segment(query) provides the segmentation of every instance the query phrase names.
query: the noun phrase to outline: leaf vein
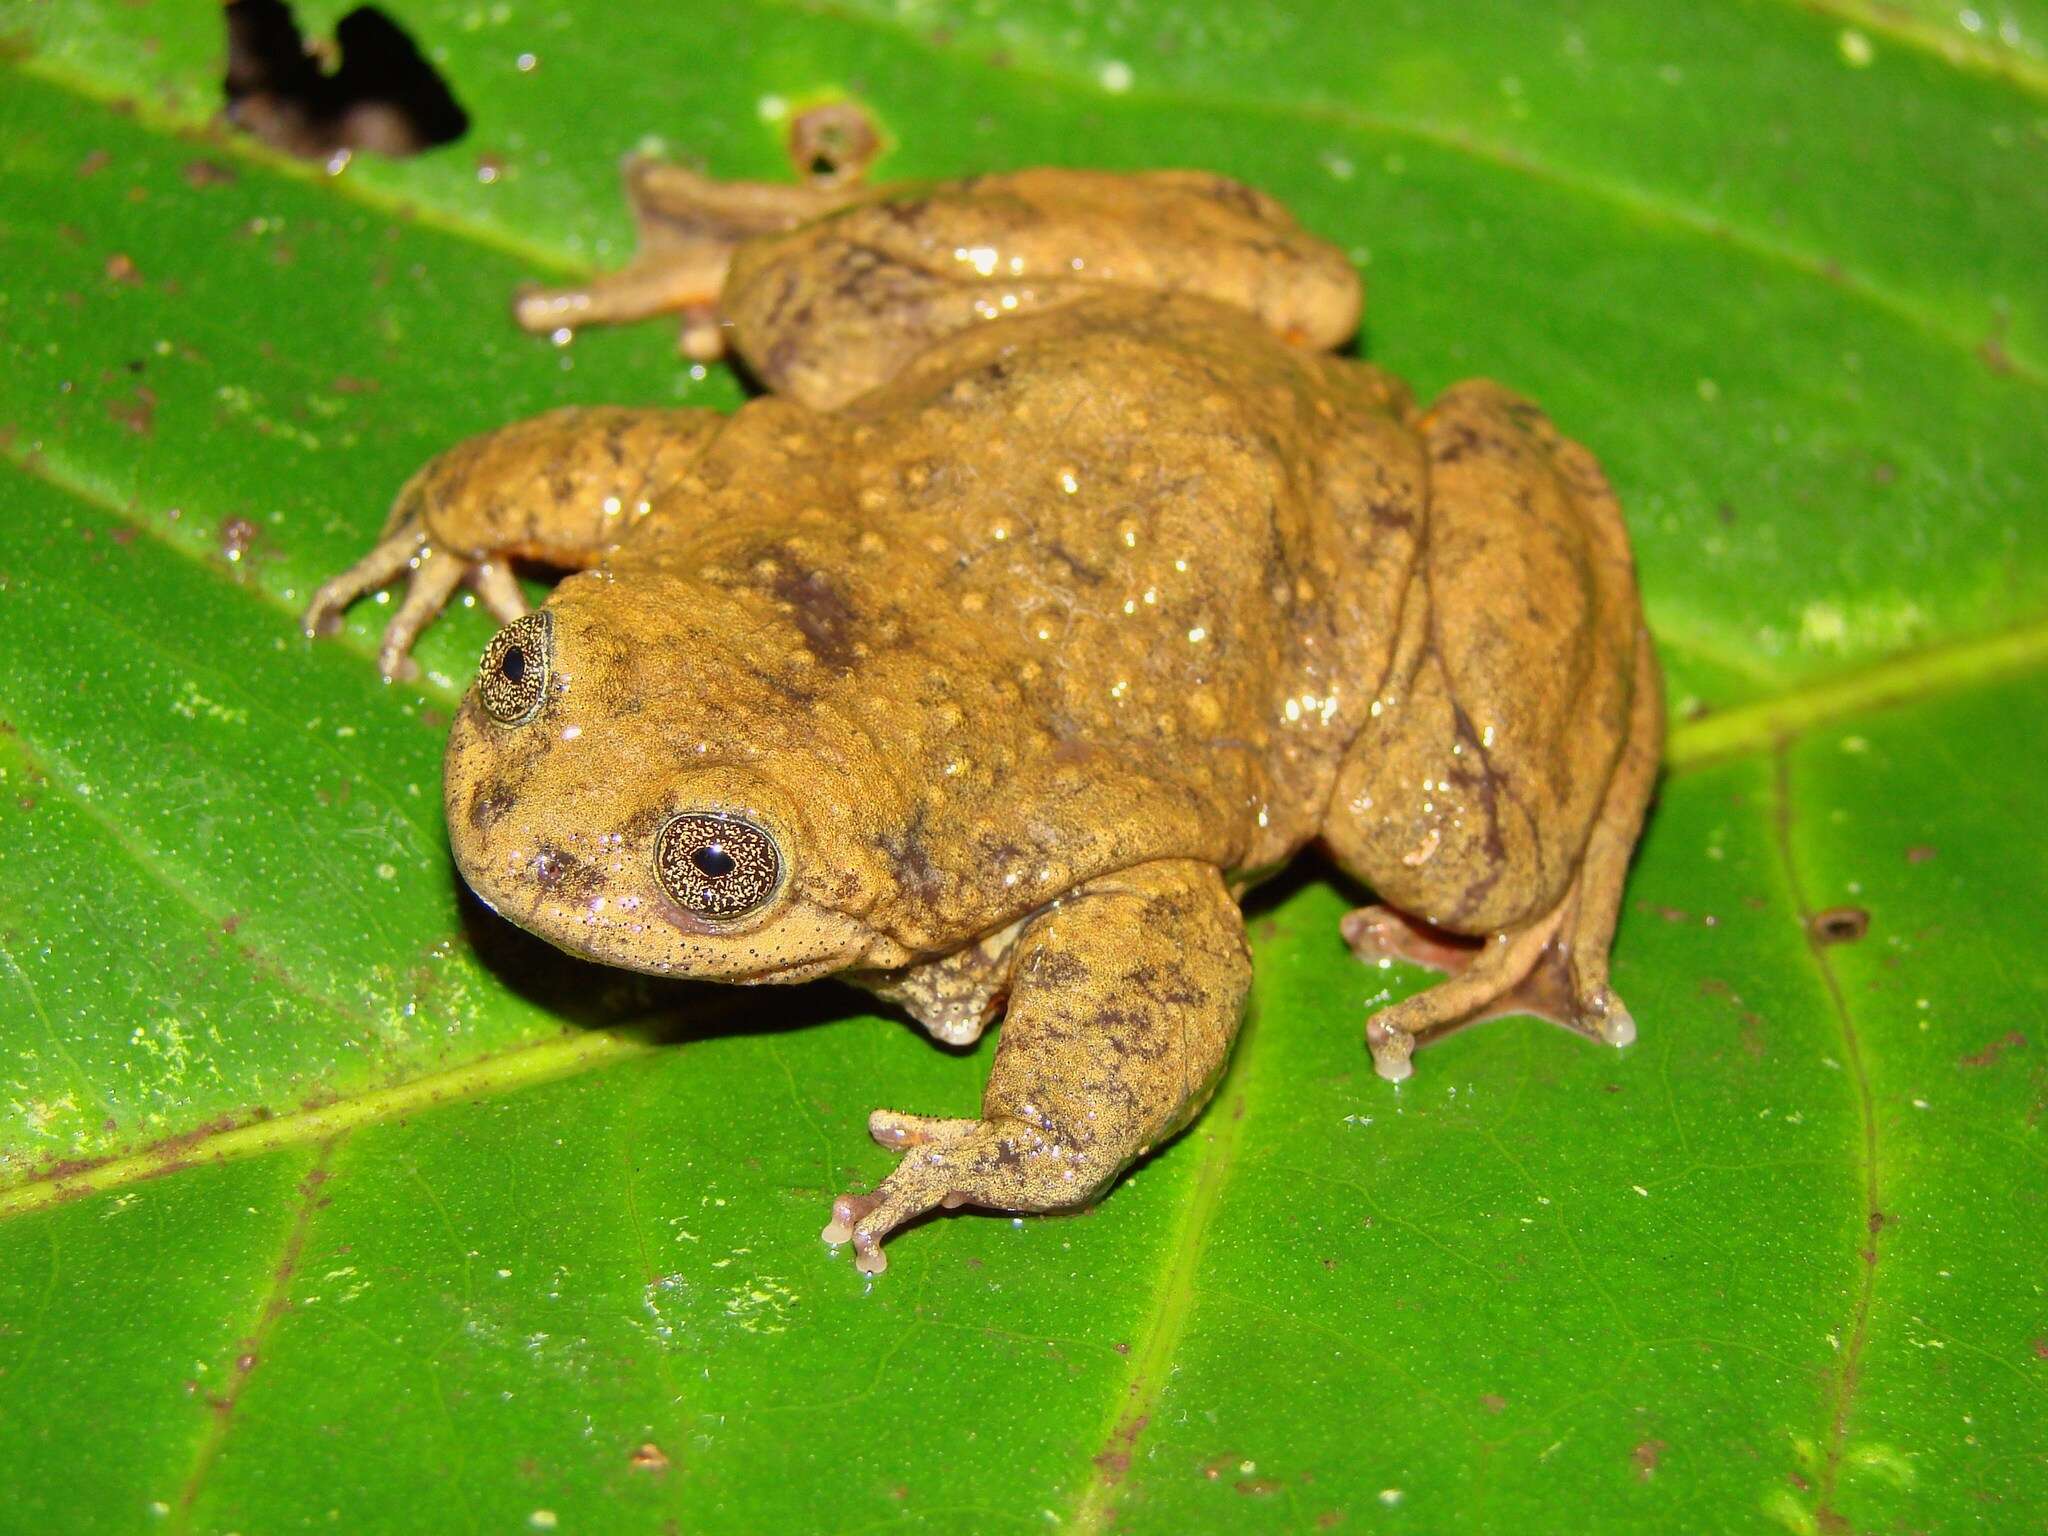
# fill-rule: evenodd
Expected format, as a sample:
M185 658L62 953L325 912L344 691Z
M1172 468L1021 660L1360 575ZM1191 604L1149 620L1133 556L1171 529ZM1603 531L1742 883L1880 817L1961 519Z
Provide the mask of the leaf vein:
M231 1434L240 1402L262 1362L270 1341L288 1309L290 1289L313 1217L322 1200L319 1190L327 1177L332 1158L346 1132L321 1143L306 1176L298 1183L299 1197L288 1224L277 1264L271 1269L269 1282L259 1301L253 1325L233 1365L230 1383L223 1397L209 1400L210 1419L199 1440L173 1515L172 1531L182 1533L192 1528L192 1511Z
M1780 863L1814 963L1839 1026L1845 1071L1852 1086L1859 1124L1856 1154L1864 1221L1864 1245L1856 1254L1858 1270L1839 1368L1830 1395L1829 1414L1814 1491L1816 1521L1823 1531L1847 1527L1832 1506L1846 1451L1848 1426L1862 1374L1874 1308L1876 1273L1883 1221L1879 1181L1879 1131L1874 1097L1859 1032L1834 967L1812 928L1813 910L1805 892L1793 841L1795 818L1789 743L1781 743L1775 754L1774 832Z

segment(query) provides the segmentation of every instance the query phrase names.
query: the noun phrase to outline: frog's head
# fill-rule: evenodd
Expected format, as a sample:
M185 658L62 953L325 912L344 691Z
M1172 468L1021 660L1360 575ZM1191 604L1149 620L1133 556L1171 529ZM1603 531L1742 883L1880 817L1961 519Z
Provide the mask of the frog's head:
M543 608L506 626L490 643L452 729L445 762L445 809L455 859L472 889L495 911L575 955L647 972L728 981L797 981L851 967L903 965L911 954L868 920L887 890L886 874L863 857L857 807L872 802L859 768L813 744L832 733L779 670L775 636L735 599L676 577L637 577L630 587L603 571L568 578Z

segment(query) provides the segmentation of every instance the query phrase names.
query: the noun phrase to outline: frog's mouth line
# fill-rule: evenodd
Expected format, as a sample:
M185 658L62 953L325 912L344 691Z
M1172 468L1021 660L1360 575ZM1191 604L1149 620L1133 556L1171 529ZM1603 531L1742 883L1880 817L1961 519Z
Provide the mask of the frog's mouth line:
M479 901L493 913L577 959L658 976L739 985L795 984L828 976L851 967L905 962L897 947L846 916L779 894L768 906L741 919L723 923L686 910L651 883L650 892L615 901L609 889L566 901L559 880L552 889L538 881L517 900L495 898L464 871L464 878Z

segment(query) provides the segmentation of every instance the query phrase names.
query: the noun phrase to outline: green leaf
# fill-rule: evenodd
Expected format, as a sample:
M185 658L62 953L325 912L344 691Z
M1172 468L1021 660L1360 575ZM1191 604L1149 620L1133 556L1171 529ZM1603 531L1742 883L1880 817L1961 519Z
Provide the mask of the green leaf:
M2028 1528L2048 1517L2048 999L2036 953L2048 846L2036 809L2048 745L2048 567L2039 502L2048 456L2048 121L2040 7L1774 3L1261 7L738 3L643 10L426 0L401 14L474 120L455 147L327 175L218 130L218 18L119 3L6 3L0 123L0 997L0 1467L13 1524L70 1531L845 1529L1549 1528L1838 1530ZM439 826L436 768L448 708L489 627L459 610L426 639L417 688L374 681L368 604L340 643L305 644L292 620L311 584L358 553L404 475L449 441L564 402L737 402L724 371L692 377L660 326L547 343L514 332L505 305L520 280L619 262L630 240L615 163L650 137L727 175L785 175L781 113L835 93L859 98L888 130L890 177L1049 163L1211 166L1265 185L1354 252L1373 286L1365 350L1427 389L1486 373L1535 395L1604 458L1627 504L1678 723L1615 955L1643 1040L1619 1056L1519 1019L1433 1044L1399 1092L1372 1077L1358 1038L1368 1008L1425 978L1358 967L1335 933L1352 892L1311 864L1253 900L1258 992L1231 1074L1207 1115L1084 1216L1014 1222L963 1213L904 1233L873 1285L815 1239L830 1195L887 1171L861 1130L871 1104L971 1113L989 1053L950 1057L831 986L765 994L655 987L563 961L461 897ZM1862 937L1826 943L1838 908L1868 914Z

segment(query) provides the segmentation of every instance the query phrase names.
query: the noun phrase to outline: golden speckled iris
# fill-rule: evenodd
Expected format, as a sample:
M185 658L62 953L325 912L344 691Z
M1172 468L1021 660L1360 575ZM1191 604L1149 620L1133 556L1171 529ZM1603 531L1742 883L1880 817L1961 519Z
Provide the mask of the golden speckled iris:
M692 813L678 814L665 824L655 840L654 865L661 886L677 903L693 913L719 921L731 921L757 909L773 896L782 879L782 860L774 841L766 832L743 819L723 813Z
M534 719L545 701L551 670L552 618L545 609L523 616L500 630L487 646L479 666L476 690L488 713L502 725L519 725Z

